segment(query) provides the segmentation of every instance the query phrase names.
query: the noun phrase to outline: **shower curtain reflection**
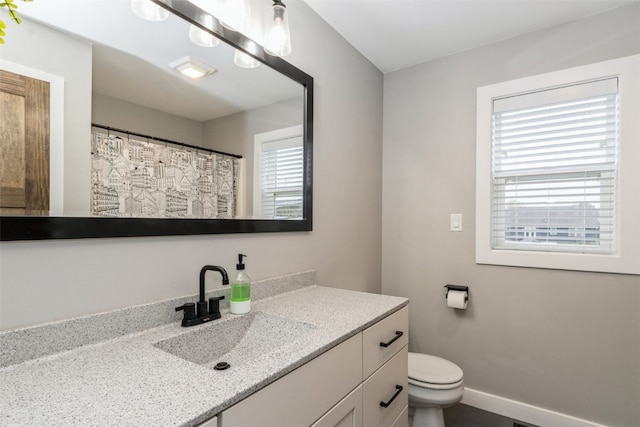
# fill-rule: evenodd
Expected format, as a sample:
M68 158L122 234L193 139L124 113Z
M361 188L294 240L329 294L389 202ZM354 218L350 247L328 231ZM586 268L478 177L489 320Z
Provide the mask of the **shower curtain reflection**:
M176 218L208 218L212 219L235 218L243 215L239 192L240 184L242 159L229 155L178 145L155 141L150 136L146 141L139 137L93 128L91 145L91 215L107 217Z

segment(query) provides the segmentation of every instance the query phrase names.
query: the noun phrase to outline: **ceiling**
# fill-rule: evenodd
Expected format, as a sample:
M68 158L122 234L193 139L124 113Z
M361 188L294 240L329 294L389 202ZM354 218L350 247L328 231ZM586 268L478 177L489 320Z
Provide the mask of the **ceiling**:
M640 0L304 0L312 8L352 45L384 73L531 32L551 27L633 3L639 4Z
M206 120L290 98L300 93L300 86L284 79L272 80L268 66L250 70L240 69L232 64L233 49L221 45L215 49L195 47L187 38L188 25L175 16L159 25L138 19L129 11L129 1L97 0L49 0L20 4L20 10L23 16L71 33L94 43L94 91L132 102L198 120ZM640 0L303 0L384 73L526 33L542 29L632 3L639 4ZM167 68L167 63L186 55L205 60L220 70L215 75L194 83L185 81ZM211 5L211 0L190 0L196 4ZM255 6L271 3L266 0L251 0ZM238 87L247 89L243 98L238 96ZM260 84L267 79L272 83L266 85ZM118 31L112 31L116 22ZM160 94L158 87L165 89Z

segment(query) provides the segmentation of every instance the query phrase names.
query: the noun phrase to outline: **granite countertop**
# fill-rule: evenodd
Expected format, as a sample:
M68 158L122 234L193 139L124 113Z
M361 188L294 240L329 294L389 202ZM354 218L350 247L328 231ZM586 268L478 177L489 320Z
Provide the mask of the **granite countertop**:
M179 336L237 320L238 316L229 313L227 308L222 310L222 319L194 327L182 328L177 321L23 361L0 368L0 426L194 426L208 419L317 356L408 304L408 299L323 287L306 283L302 286L279 293L275 292L252 302L252 315L267 314L273 319L280 318L308 326L303 333L277 348L265 350L263 354L255 354L251 362L218 371L188 361L157 348L154 344ZM14 344L20 349L23 334L27 342L34 341L33 335L43 337L43 330L24 329L18 333L0 334L0 345ZM57 333L71 328L65 324L57 324ZM92 319L83 319L84 325L90 327Z

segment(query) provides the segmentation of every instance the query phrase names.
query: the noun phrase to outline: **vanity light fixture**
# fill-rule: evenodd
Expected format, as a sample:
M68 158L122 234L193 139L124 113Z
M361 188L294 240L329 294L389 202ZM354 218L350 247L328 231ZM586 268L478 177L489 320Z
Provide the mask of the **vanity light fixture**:
M131 0L131 8L134 13L141 18L151 21L162 21L166 20L169 16L169 11L154 3L150 0Z
M289 22L286 6L281 0L274 0L268 12L265 7L266 17L257 22L252 19L251 14L250 0L188 0L206 12L203 17L205 27L213 28L212 16L216 16L222 26L230 30L242 33L262 44L266 53L272 56L283 57L287 56L292 52ZM192 42L200 46L209 47L215 46L220 42L216 37L196 26L191 25L189 35ZM234 64L244 68L254 68L259 65L259 61L237 50L234 56Z
M255 68L259 66L260 62L252 56L239 49L235 49L234 56L234 63L238 66L242 68ZM256 53L258 49L258 45L253 41L249 41L244 47L250 53Z
M274 56L283 57L288 55L292 52L288 16L285 4L280 0L274 0L272 7L272 16L270 21L267 25L267 32L265 38L264 48L267 53Z
M199 46L206 47L214 47L220 44L220 39L196 26L191 23L189 31L189 39L195 44ZM203 20L206 27L211 28L213 25L213 16L206 14L203 16Z
M237 49L236 48L234 55L234 63L238 66L242 68L255 68L261 65L259 61L248 54Z
M195 60L188 56L186 56L170 63L169 66L170 67L177 70L182 74L193 79L198 79L203 77L214 73L218 71L217 69L199 61Z

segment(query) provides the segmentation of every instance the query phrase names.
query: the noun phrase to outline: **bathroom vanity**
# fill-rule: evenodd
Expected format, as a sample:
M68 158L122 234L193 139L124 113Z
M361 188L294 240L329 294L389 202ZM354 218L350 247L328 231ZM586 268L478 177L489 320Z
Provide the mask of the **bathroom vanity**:
M289 374L237 404L222 412L220 426L226 427L263 426L302 426L311 425L318 427L341 425L398 427L407 425L407 354L408 308L405 307L338 345ZM385 347L379 343L389 344Z
M185 329L173 309L193 296L40 326L0 333L0 424L64 426L82 425L195 426L326 426L345 425L398 427L407 425L407 375L408 299L316 286L314 273L310 272L253 283L254 301L251 314L232 316L223 304L222 319ZM213 369L222 361L231 366L224 370ZM136 319L145 326L131 327Z

